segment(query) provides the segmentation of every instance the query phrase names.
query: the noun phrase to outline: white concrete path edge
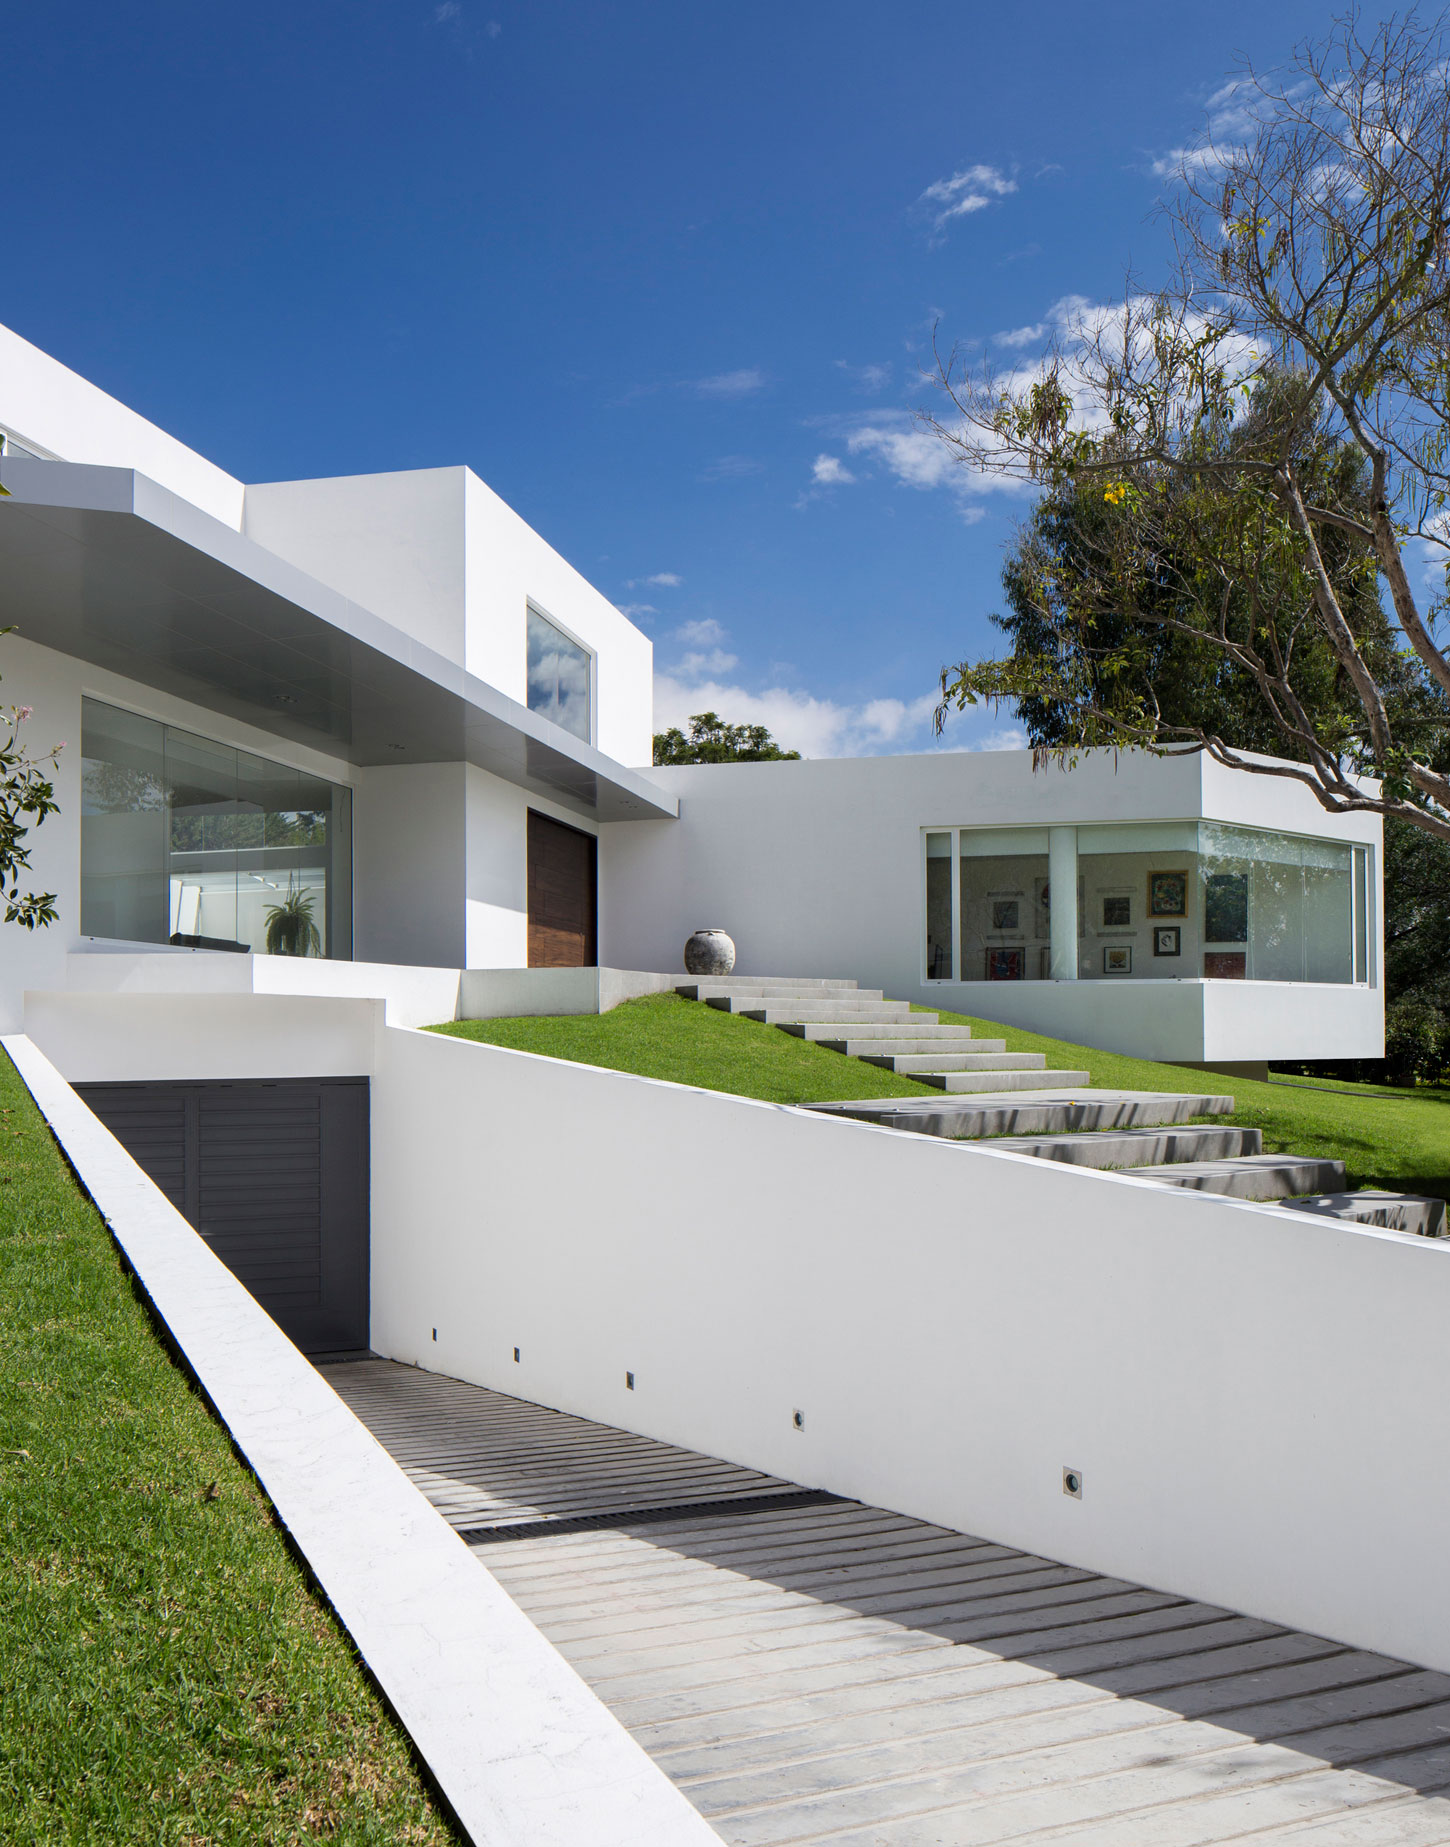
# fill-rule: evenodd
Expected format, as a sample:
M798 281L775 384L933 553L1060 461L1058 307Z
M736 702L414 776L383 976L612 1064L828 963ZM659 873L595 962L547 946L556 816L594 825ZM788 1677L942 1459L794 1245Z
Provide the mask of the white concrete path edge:
M467 1833L479 1847L716 1847L720 1839L576 1674L26 1036L5 1035L2 1044L139 1279Z

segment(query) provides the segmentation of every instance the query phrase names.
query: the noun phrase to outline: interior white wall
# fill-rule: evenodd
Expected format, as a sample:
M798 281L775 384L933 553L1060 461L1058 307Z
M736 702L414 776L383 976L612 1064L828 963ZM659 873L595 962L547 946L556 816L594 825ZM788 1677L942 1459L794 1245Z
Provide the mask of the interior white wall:
M355 772L353 807L354 859L354 954L361 960L462 968L465 954L466 765L445 763L366 767Z
M372 1345L396 1358L1085 1567L1446 1669L1450 1667L1450 1601L1442 1595L1450 1474L1441 1467L1441 1346L1450 1304L1450 1245L986 1150L904 1135L525 1054L383 1028L374 1078ZM1083 1499L1062 1494L1063 1467L1083 1471ZM725 1152L730 1184L702 1184ZM559 1123L568 1123L569 1160L559 1160Z
M1006 825L1042 827L1162 820L1221 819L1380 847L1380 824L1374 815L1331 817L1297 784L1225 772L1205 783L1202 757L1159 759L1088 752L1073 771L1033 771L1030 752L942 753L918 756L663 768L653 773L680 802L679 821L611 823L601 864L601 959L610 965L680 970L684 941L697 926L723 926L737 942L736 973L852 978L897 997L971 1013L1146 1056L1195 1059L1378 1056L1382 1050L1382 996L1368 1000L1350 987L1315 987L1312 1008L1294 988L1253 1013L1257 982L1218 1009L1221 1026L1208 1033L1205 1010L1218 1006L1187 982L1173 991L1126 979L1118 983L939 983L923 981L924 905L921 829L935 827ZM1278 1028L1286 1029L1275 1050L1219 1049L1252 1029L1256 1049Z
M460 665L464 662L465 612L464 482L467 471L459 466L433 469L248 485L246 492L243 529L247 536Z
M530 600L595 654L594 741L601 752L626 766L646 766L652 761L652 643L485 483L468 471L466 478L468 621L467 670L519 702L527 704L525 609Z
M8 328L0 326L0 425L65 462L133 468L237 530L241 525L244 489L241 482Z

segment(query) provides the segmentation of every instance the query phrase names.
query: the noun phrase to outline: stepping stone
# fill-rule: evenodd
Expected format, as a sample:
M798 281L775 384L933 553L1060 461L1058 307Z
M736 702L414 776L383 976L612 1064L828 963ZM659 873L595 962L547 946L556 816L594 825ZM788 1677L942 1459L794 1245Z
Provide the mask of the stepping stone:
M1132 1170L1133 1177L1260 1202L1334 1190L1344 1186L1345 1168L1341 1161L1309 1157L1263 1154L1235 1159L1137 1167Z
M1435 1238L1447 1236L1447 1207L1444 1199L1369 1189L1354 1192L1331 1192L1285 1201L1292 1209Z
M1000 1093L956 1097L888 1098L804 1104L802 1108L884 1126L958 1141L1011 1135L1081 1133L1185 1123L1198 1118L1232 1114L1235 1098L1223 1095L1099 1089L1081 1091L1043 1086L1021 1096ZM1043 1073L1055 1082L1058 1073Z

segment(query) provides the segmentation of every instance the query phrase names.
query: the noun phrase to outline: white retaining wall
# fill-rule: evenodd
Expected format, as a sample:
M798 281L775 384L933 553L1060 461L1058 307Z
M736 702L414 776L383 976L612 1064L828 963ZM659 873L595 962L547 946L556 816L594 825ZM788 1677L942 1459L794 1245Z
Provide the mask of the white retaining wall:
M717 1836L452 1531L387 1454L27 1038L13 1035L2 1042L163 1321L414 1744L470 1842L560 1847L707 1847Z
M385 1025L382 1001L254 996L32 995L26 1029L68 1079L372 1074L372 1346L390 1356L1067 1561L1450 1670L1450 1600L1444 1593L1450 1474L1443 1466L1442 1352L1450 1310L1450 1245L863 1125ZM1084 1472L1081 1502L1061 1493L1063 1467Z
M381 1028L374 1082L373 1346L390 1356L1084 1566L1450 1670L1450 1600L1444 1593L1450 1474L1443 1466L1442 1354L1450 1307L1450 1249L1443 1244L856 1124L435 1036ZM1063 1495L1063 1467L1083 1471L1083 1499Z

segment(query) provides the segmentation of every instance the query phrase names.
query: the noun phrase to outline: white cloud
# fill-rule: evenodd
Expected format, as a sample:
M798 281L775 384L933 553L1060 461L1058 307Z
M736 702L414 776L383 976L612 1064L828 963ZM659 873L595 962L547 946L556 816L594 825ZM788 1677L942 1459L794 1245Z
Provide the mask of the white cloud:
M491 39L495 39L501 35L503 29L501 23L496 20L489 20L486 25L485 29L487 36Z
M889 384L893 369L887 364L871 364L855 366L844 360L836 360L835 365L852 379L857 390L864 395L873 395Z
M1015 349L1039 344L1045 337L1048 331L1048 323L1044 321L1015 329L1002 332L993 337L993 344Z
M705 652L687 652L671 671L678 678L697 681L713 675L728 673L739 664L739 657L719 648Z
M727 631L717 620L711 618L685 622L673 631L673 638L686 644L701 647L715 646L726 639Z
M943 440L905 412L880 410L830 425L851 456L873 463L903 485L924 491L945 488L956 496L960 517L970 525L986 516L984 497L994 494L1019 497L1034 494L1035 486L1014 474L990 472L966 466ZM1056 300L1041 322L1000 337L1004 344L1026 346L1035 340L1051 344L1059 380L1073 402L1078 423L1089 430L1104 427L1107 416L1100 393L1087 382L1082 357L1091 340L1099 340L1110 351L1130 338L1136 358L1152 364L1151 331L1146 321L1153 304L1142 298L1129 304L1101 305L1077 293ZM1004 393L1018 395L1042 377L1044 359L1024 357L1013 361L995 382ZM1235 335L1219 348L1230 371L1242 377L1255 362L1249 343ZM1190 333L1203 333L1209 324L1200 314L1189 321ZM1133 332L1126 334L1130 312Z
M822 453L817 456L813 465L812 478L813 483L818 486L831 486L854 483L856 476L836 457L827 453Z
M783 748L800 750L807 757L878 755L908 751L1025 749L1025 736L1017 726L985 728L981 709L949 716L943 739L935 737L933 721L938 696L934 691L912 700L878 698L855 706L780 685L755 692L737 683L688 677L672 669L655 675L655 729L687 725L690 716L712 709L729 723L764 724Z
M633 621L645 616L652 616L658 613L656 607L645 603L628 603L617 606L621 614Z
M732 454L719 457L705 466L701 473L701 479L712 482L744 478L765 472L765 464L756 457Z
M633 589L642 585L658 587L679 588L684 582L682 575L672 572L665 571L655 573L642 578L625 580L625 589Z
M972 214L1018 190L1018 182L994 165L978 164L959 171L949 178L935 181L922 192L921 202L940 208L935 212L934 225L939 230L952 219Z
M763 372L759 368L750 367L701 378L693 381L693 389L700 395L723 398L735 398L750 395L762 389L766 381Z
M445 0L435 8L435 21L442 23L459 18L462 10L459 0Z
M1214 168L1243 150L1253 142L1265 117L1271 110L1272 100L1247 81L1233 80L1212 93L1205 102L1206 138L1196 145L1176 148L1151 163L1152 172L1160 178L1176 178L1182 173Z

